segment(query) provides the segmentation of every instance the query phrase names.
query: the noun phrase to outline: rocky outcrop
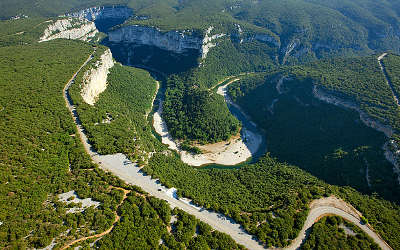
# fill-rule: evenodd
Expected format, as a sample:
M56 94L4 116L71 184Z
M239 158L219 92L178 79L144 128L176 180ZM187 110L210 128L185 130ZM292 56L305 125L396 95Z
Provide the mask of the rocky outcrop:
M84 101L90 105L94 105L97 100L99 95L106 89L107 85L107 77L109 73L110 68L114 67L114 63L111 52L108 48L101 57L99 61L96 62L93 68L85 72L82 84L81 95Z
M364 111L362 111L356 103L343 99L339 97L332 92L322 88L321 86L314 85L313 90L313 96L321 101L341 107L352 109L358 112L361 120L365 125L383 133L389 138L391 138L394 132L390 126L382 124L382 123L369 117Z
M54 21L51 22L44 32L39 42L42 42L61 38L68 39L73 39L87 41L91 40L99 32L96 27L94 23L84 19L70 18L65 18Z
M202 58L204 59L206 58L209 51L209 50L217 45L218 44L212 42L215 40L223 37L227 34L219 34L211 35L211 33L214 28L215 27L210 26L207 30L204 38L201 50Z
M109 32L109 41L115 43L134 43L142 45L146 45L158 47L158 48L179 53L183 53L191 49L201 50L203 45L203 38L197 35L193 35L191 32L185 31L175 31L163 32L156 28L152 27L143 26L135 25L130 26L126 26Z
M211 34L215 27L211 26L205 31L204 36L197 34L192 31L178 31L176 30L164 32L157 28L137 25L133 25L131 26L126 26L109 32L109 41L113 43L133 43L141 45L146 45L158 47L158 48L182 54L190 50L197 50L203 59L205 59L211 48L215 47L218 43L217 40L228 35L222 33L218 34ZM244 40L248 41L257 40L263 42L267 42L279 46L280 42L273 35L261 34L254 34ZM230 34L231 38L236 39L240 38L241 42L245 41L238 36L238 34ZM237 25L240 34L243 32L239 25Z
M133 26L128 26L109 32L109 41L115 43L133 43L141 45L146 45L158 47L158 48L182 54L190 50L198 50L204 60L211 48L217 46L216 40L225 36L227 34L219 34L211 35L212 30L214 29L211 25L208 29L203 37L190 31L173 31L163 32L157 28L137 25L131 25Z
M280 40L278 36L273 36L272 34L262 33L257 33L245 34L244 29L243 31L242 27L238 24L233 25L236 27L236 31L231 34L231 39L235 42L237 42L241 44L244 42L258 41L264 43L268 43L273 45L277 47L281 46Z
M77 12L66 14L66 16L79 18L81 19L85 19L91 21L99 20L104 19L126 19L130 18L133 14L133 10L125 6L102 6L100 7L94 7L82 10Z
M300 45L300 40L298 39L293 39L287 46L287 47L282 50L283 57L282 62L282 64L285 64L288 58L293 50Z

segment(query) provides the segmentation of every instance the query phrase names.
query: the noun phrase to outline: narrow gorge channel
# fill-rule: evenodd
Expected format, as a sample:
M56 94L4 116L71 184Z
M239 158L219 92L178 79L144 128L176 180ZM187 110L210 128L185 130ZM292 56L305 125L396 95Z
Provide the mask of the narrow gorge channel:
M209 224L215 229L228 234L238 243L250 249L264 249L264 246L257 241L253 236L249 234L237 223L230 218L218 213L194 205L191 200L179 197L175 188L168 189L160 184L160 182L143 173L141 168L134 164L124 154L106 155L99 155L93 148L86 136L84 129L81 125L75 108L69 97L69 88L75 81L76 76L79 72L89 61L93 59L92 54L64 88L64 97L67 105L78 129L79 134L87 152L95 163L96 163L103 169L111 172L126 182L131 184L140 186L145 191L158 198L166 200L172 207L177 207L195 216L201 220ZM371 229L369 225L361 225L360 220L361 214L357 211L349 211L354 209L346 203L333 197L318 199L310 205L311 212L300 234L287 249L297 249L306 238L306 232L314 223L317 219L327 215L334 214L344 217L358 226L368 234L384 249L391 249L388 245ZM242 143L250 152L253 157L264 153L266 149L266 145L263 134L238 106L233 103L227 94L227 87L238 79L228 79L223 85L219 87L217 93L223 96L229 107L229 110L242 122L243 126L241 138L234 138L237 143ZM157 71L164 71L153 64L146 64L150 61L142 60L138 63L132 62L130 55L134 58L136 53L131 54L120 51L121 60L124 64L147 69L156 75ZM162 108L162 97L154 100L154 102L160 102L158 110L154 115L155 123L158 122L155 126L156 132L159 125L167 139L171 139L166 126L162 126L163 122L161 118ZM124 49L145 47L150 48L156 51L161 48L155 46L146 44L122 42ZM191 53L204 55L203 46L199 53L189 48L189 54L184 54L189 58ZM119 47L117 42L110 49L115 51ZM176 59L180 53L171 52ZM107 20L105 17L102 24L107 24ZM164 51L166 56L170 56L169 52ZM89 11L91 17L95 15ZM240 154L235 151L233 155ZM82 11L83 15L88 12ZM161 87L159 91L163 91Z
M134 14L128 8L118 7L101 7L84 10L66 16L83 18L89 21L93 21L99 31L107 33L107 37L100 44L109 47L114 58L123 65L145 69L151 73L155 78L164 79L164 84L168 75L182 73L199 66L200 58L204 59L211 48L215 46L214 40L224 36L224 34L211 35L212 27L207 30L204 37L192 31L174 31L164 32L156 28L134 25L113 27L122 23ZM160 136L163 143L168 145L170 149L175 150L181 155L181 160L189 165L197 167L213 167L220 168L232 167L236 168L238 164L250 161L254 162L266 152L266 142L263 133L248 118L238 106L234 105L226 93L226 88L231 82L219 88L223 92L216 92L224 97L230 111L243 125L241 133L226 141L204 145L195 145L204 152L200 154L194 154L180 149L180 142L172 138L162 117L162 106L165 89L161 88L153 104L158 103L159 109L155 111L153 125L156 133Z

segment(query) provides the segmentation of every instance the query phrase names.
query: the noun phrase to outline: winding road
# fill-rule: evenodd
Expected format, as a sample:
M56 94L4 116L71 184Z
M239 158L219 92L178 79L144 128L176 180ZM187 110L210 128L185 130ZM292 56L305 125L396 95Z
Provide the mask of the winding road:
M178 197L174 188L168 189L161 185L159 181L155 180L143 173L139 167L133 163L123 154L107 155L100 155L93 149L88 140L68 91L71 85L75 82L75 78L85 65L94 57L92 53L66 85L63 90L63 94L67 108L68 108L75 123L83 145L86 151L94 162L102 169L110 172L119 177L126 182L140 187L151 195L160 199L166 200L172 208L177 207L186 212L195 216L202 221L208 224L218 231L228 234L238 243L249 249L265 249L263 245L256 240L249 234L236 222L222 214L196 206L188 199ZM304 241L310 228L319 218L329 215L338 215L354 223L374 239L377 244L383 249L392 249L367 225L362 225L360 221L360 213L343 201L332 197L317 200L310 204L310 212L300 234L287 249L298 249ZM70 246L86 239L82 238L70 243L66 247ZM106 231L98 235L103 235L112 231L113 226ZM85 238L97 237L95 235Z

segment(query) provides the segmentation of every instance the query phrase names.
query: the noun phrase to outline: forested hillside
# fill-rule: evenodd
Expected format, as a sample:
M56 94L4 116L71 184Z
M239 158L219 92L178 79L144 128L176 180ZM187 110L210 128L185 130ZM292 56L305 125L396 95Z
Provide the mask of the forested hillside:
M278 79L282 78L281 74L261 74L254 76L242 77L239 82L230 87L230 93L232 97L252 118L260 126L265 130L268 137L268 144L271 155L281 160L300 167L331 184L351 186L362 192L367 193L377 192L387 199L397 201L400 191L390 162L385 159L382 147L388 140L384 134L364 125L356 111L349 110L319 101L313 95L313 81L309 79L303 80L294 79L285 81L279 86Z
M384 65L389 77L389 79L394 87L395 93L397 97L400 92L400 56L395 54L390 54L385 57L383 61Z
M84 170L94 167L85 153L76 134L75 127L62 99L62 89L74 72L92 51L91 46L73 41L59 41L38 45L0 48L1 71L0 90L0 121L2 129L0 133L1 185L0 240L0 247L24 248L29 247L41 248L49 245L53 239L70 228L70 236L78 236L92 230L101 231L109 226L113 219L112 210L120 197L104 186L105 182L119 184L117 180L100 172ZM92 210L92 214L66 214L66 204L59 201L56 195L74 189L81 198L90 197L103 203L102 208ZM90 187L87 183L94 183ZM51 209L54 205L58 209Z
M334 59L324 60L309 64L302 67L295 67L290 71L298 77L310 77L318 84L329 90L336 92L339 96L356 103L360 106L361 110L365 111L371 118L376 119L382 123L390 125L395 131L394 136L398 141L400 129L400 111L397 106L389 86L385 81L384 75L379 66L377 59L377 55L374 56L339 59ZM393 71L399 66L392 68Z
M370 238L357 227L350 223L344 220L340 217L332 216L323 218L315 224L313 226L308 239L302 247L302 249L351 249L353 250L358 249L362 250L371 249L380 249L378 245L374 243L372 239Z
M215 231L211 232L209 226L196 220L183 212L176 212L179 220L175 223L178 230L170 234L167 230L170 226L170 209L163 201L147 196L137 187L127 185L115 177L102 171L93 164L84 150L62 95L62 89L74 73L93 51L92 45L74 41L60 40L39 44L20 46L12 46L0 48L0 124L2 128L0 135L0 188L1 192L0 213L0 248L18 249L52 247L61 247L73 240L103 232L110 228L115 220L116 212L128 221L130 217L125 211L133 212L141 206L140 219L129 225L140 229L137 233L141 239L145 239L140 246L146 249L181 246L192 250L197 246L217 248L228 244L233 249L241 249L229 236ZM145 122L145 111L149 111L150 101L155 89L155 83L145 71L116 66L113 70L110 85L110 91L104 94L104 103L110 102L111 97L117 104L125 99L116 99L115 91L122 95L121 89L132 88L139 90L141 85L143 91L138 92L148 103L130 102L125 111L132 108L132 113L127 113L120 123L132 118L132 114L142 118L136 120L139 124ZM90 198L102 205L96 207L82 207L82 203L60 202L58 195L72 190L81 199ZM109 235L118 242L123 242L118 231ZM122 187L130 193L128 201L123 201ZM202 233L197 236L192 229L198 225L202 228ZM105 239L98 243L99 248L110 246ZM111 129L103 135L114 136L115 129ZM143 230L148 227L154 228L157 224L157 231ZM131 242L124 241L131 246L133 242L139 245L137 238ZM123 223L123 228L133 236L129 228ZM68 211L75 208L82 212L76 213ZM165 245L158 244L160 238L164 239ZM109 107L108 112L118 112ZM115 113L116 117L124 115L121 113ZM116 76L121 85L116 85ZM112 145L104 150L113 150ZM97 112L102 113L101 105Z
M185 83L191 79L182 79L177 76L169 80L165 97L165 101L163 105L163 117L167 125L172 136L179 139L188 140L195 140L204 143L216 142L229 139L232 135L236 135L239 131L240 127L240 123L229 111L223 97L215 93L211 93L190 82Z
M156 26L164 30L179 29L195 29L203 32L211 25L225 32L235 30L234 24L240 24L245 33L259 31L270 34L277 37L281 44L281 49L279 57L281 63L292 63L306 61L311 59L335 55L346 55L372 53L372 50L390 50L399 51L400 47L399 32L399 4L395 1L376 2L371 0L344 1L288 0L281 1L269 0L260 1L240 0L196 0L184 1L170 0L166 1L162 0L143 1L139 0L105 0L97 1L91 0L75 1L41 1L37 3L22 0L18 1L5 0L0 3L0 18L7 18L22 14L35 17L45 17L54 16L89 7L116 4L121 4L133 8L135 16L130 22L145 25Z
M106 91L100 95L99 100L94 107L84 102L81 96L81 90L82 78L86 70L93 66L89 64L77 77L77 84L71 88L71 95L74 102L77 106L77 110L80 117L81 121L87 132L88 137L97 151L102 154L113 154L118 152L122 152L136 160L146 156L146 152L153 152L157 144L156 140L152 135L147 116L150 111L153 98L156 94L156 82L146 71L116 64L111 70L110 74L107 79L108 85ZM100 49L98 55L102 54Z
M29 19L10 20L4 21L0 21L0 47L15 45L23 45L32 43L38 41L43 32L47 25L46 19L42 18L31 18Z
M286 246L291 243L286 239L292 239L296 237L302 226L308 213L308 203L314 199L334 194L349 202L364 215L375 229L392 247L396 248L400 246L400 242L398 236L400 212L398 205L374 196L363 195L351 188L328 185L310 174L296 167L285 164L273 159L268 155L260 159L258 163L245 166L237 170L205 169L199 170L182 163L179 159L173 156L168 156L158 153L153 156L144 170L155 178L159 178L162 183L178 188L179 193L194 200L199 205L219 211L231 217L268 246Z
M400 111L376 59L384 51L392 51L383 60L395 92L400 93L400 60L396 53L400 52L400 5L399 1L347 0L259 0L110 0L52 1L2 0L0 4L0 66L0 237L0 248L22 249L27 248L60 247L82 237L108 232L100 240L90 239L74 245L104 249L170 249L244 249L227 236L182 211L170 208L167 202L151 197L138 187L127 185L116 177L99 169L86 154L62 95L63 87L94 50L93 58L80 72L70 90L74 105L90 142L100 154L123 153L143 167L143 171L167 186L177 188L179 196L190 198L198 205L224 214L232 218L268 247L287 247L301 230L313 200L333 195L346 201L362 213L364 218L393 249L400 249L400 189L391 164L384 158L382 146L389 140L384 134L364 125L358 111L364 112L376 126L392 127L389 137L400 143ZM150 60L157 70L169 74L158 97L164 101L164 118L172 135L177 139L205 143L226 140L240 131L242 125L229 111L223 97L217 94L214 87L235 76L241 79L229 88L230 96L267 136L269 152L254 163L245 163L235 169L195 168L183 163L177 155L162 144L152 130L152 103L158 85L148 72L116 63L108 75L106 88L93 106L86 104L81 97L81 84L86 71L98 67L96 62L107 48L102 45L66 40L37 43L47 25L47 19L89 7L115 4L133 8L134 16L121 26L136 25L156 26L160 31L181 30L203 37L209 27L215 27L211 35L223 33L215 42L206 57L180 59L179 53L164 52L160 61L155 57ZM329 216L314 225L303 248L377 249L376 245L357 228L339 218ZM315 87L336 98L351 103L357 111L327 104L315 98ZM81 202L60 202L59 195L70 191L80 199L90 198L94 205L88 208ZM189 65L166 65L168 56ZM121 55L136 56L128 53L121 48Z

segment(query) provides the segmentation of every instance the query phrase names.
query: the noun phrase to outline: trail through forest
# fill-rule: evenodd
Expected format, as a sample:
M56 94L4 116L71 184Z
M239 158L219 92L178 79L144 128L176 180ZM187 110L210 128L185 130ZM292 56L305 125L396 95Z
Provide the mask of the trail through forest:
M110 228L103 232L98 234L85 237L75 240L63 246L61 249L62 250L66 249L80 242L91 239L100 238L110 233L113 229L117 222L119 222L120 218L120 217L115 210L114 212L115 216L115 218ZM122 190L124 193L123 199L121 201L118 205L116 209L117 210L122 204L127 197L127 195L132 191L112 186L110 187L112 188Z

